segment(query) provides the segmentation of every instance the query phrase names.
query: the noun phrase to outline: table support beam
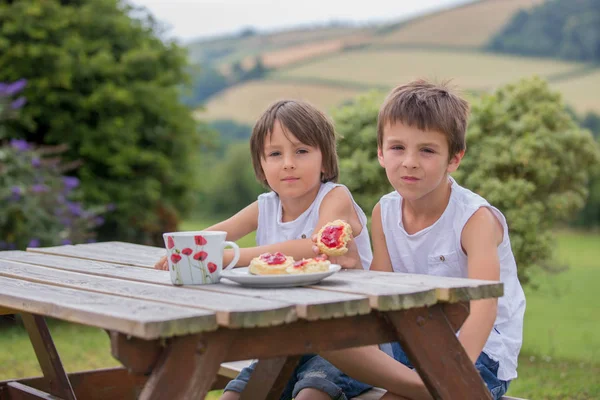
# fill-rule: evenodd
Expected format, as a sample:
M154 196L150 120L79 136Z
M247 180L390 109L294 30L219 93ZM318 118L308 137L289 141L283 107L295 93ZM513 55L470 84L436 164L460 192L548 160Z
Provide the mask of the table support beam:
M300 355L286 357L281 357L259 360L246 387L241 395L240 400L253 400L258 399L275 400L279 400L289 380L301 357Z
M455 334L460 313L460 307L450 307L447 315L443 309L449 305L439 304L431 307L418 308L397 312L388 312L388 317L397 332L399 341L417 371L428 389L435 399L449 400L458 399L480 399L491 400L491 394ZM458 312L454 316L450 310Z
M48 382L48 392L65 400L76 400L76 398L67 375L65 371L51 336L50 332L43 316L26 313L21 313L22 319L29 336L41 369L45 378Z

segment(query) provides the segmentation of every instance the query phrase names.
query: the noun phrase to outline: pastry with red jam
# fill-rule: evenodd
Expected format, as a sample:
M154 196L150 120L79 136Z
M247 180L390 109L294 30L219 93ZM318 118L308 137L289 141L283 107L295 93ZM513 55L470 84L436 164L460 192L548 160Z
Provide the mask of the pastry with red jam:
M317 235L317 241L316 243L321 253L331 256L339 256L343 255L348 251L347 244L352 238L352 229L350 225L344 221L340 220L335 220L324 225L319 231Z
M289 274L303 274L325 272L329 271L330 261L321 256L316 257L307 259L303 259L295 262L291 266L287 267L286 272Z
M286 256L280 252L273 253L264 253L252 260L249 267L249 273L256 275L266 275L287 274L286 269L294 264L294 260L291 256Z

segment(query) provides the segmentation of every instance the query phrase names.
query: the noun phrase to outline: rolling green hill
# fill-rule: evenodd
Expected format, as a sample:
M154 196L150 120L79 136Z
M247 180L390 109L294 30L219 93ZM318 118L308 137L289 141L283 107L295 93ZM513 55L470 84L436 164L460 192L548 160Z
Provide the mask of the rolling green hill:
M600 87L600 67L596 65L543 58L525 57L488 52L484 48L489 39L507 23L516 12L539 4L544 0L481 0L399 23L359 30L348 28L308 32L292 31L285 35L281 33L268 40L262 49L263 60L269 60L270 71L265 78L234 86L212 97L196 115L203 119L230 119L251 124L270 102L286 97L299 98L312 102L326 111L364 91L372 89L387 90L395 85L417 78L426 78L438 80L452 80L458 87L467 91L486 91L523 77L538 75L548 80L554 88L562 93L565 101L579 112L600 111L600 98L591 92L593 87Z

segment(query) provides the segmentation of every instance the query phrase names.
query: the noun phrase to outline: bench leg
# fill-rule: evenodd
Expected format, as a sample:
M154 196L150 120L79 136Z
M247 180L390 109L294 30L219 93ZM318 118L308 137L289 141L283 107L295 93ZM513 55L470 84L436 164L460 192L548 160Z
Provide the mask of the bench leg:
M270 400L278 400L284 390L286 385L298 363L302 356L298 355L297 356L281 357L259 360L254 370L246 387L240 396L240 400L257 400L261 399Z
M460 312L460 304L454 307L446 304L438 304L431 307L418 308L395 312L388 312L387 316L397 332L400 343L428 389L435 399L480 399L491 400L491 395L476 369L455 334L455 330L459 328L464 320L464 311Z
M216 333L199 334L179 337L174 338L163 351L139 398L141 400L172 400L177 399L192 400L203 399L211 388L216 379L220 364L225 360L234 336L239 333L233 330Z
M29 336L44 377L47 381L48 387L48 392L65 400L76 400L76 398L53 341L45 320L42 316L26 313L21 313L22 319Z

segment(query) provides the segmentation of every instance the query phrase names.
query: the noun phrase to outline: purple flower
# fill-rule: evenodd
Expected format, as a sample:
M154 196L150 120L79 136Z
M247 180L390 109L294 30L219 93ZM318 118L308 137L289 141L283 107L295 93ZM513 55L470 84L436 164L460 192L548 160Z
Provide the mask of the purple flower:
M2 84L2 86L0 86L0 94L6 96L11 96L19 92L24 89L27 83L28 82L24 79L20 79L10 84Z
M100 226L104 224L105 220L103 217L99 216L98 216L94 218L94 223L95 221L96 226Z
M0 241L0 250L4 250L4 249L8 248L8 244L5 242L4 241ZM3 84L0 84L0 88L1 86Z
M41 161L39 157L33 157L31 161L31 165L35 168L37 168L41 166Z
M11 189L11 200L16 201L17 201L20 199L23 192L21 188L18 186L13 186Z
M40 245L40 240L35 238L29 242L28 247L32 247L31 248L35 247L39 247Z
M63 239L61 242L61 244L66 245L70 245L72 243L71 240L67 239Z
M63 182L66 189L70 190L75 188L80 185L79 184L80 182L78 178L74 177L65 176L64 178L63 176Z
M70 218L66 218L62 217L64 218L60 218L60 221L62 225L66 226L70 226L71 224L71 220Z
M109 211L113 211L117 208L116 207L114 203L110 203L106 205L106 210Z
M42 193L47 192L49 191L49 187L47 185L43 184L36 184L31 187L32 192L37 193Z
M87 238L86 243L96 243L96 240L94 239L88 239Z
M26 151L31 149L32 147L27 141L19 139L12 139L10 142L10 146L14 149L18 151Z
M74 203L70 202L66 204L68 208L71 213L76 216L81 216L83 211L80 204L78 203Z
M27 101L25 97L19 97L10 104L11 109L16 110L22 107L26 104Z

